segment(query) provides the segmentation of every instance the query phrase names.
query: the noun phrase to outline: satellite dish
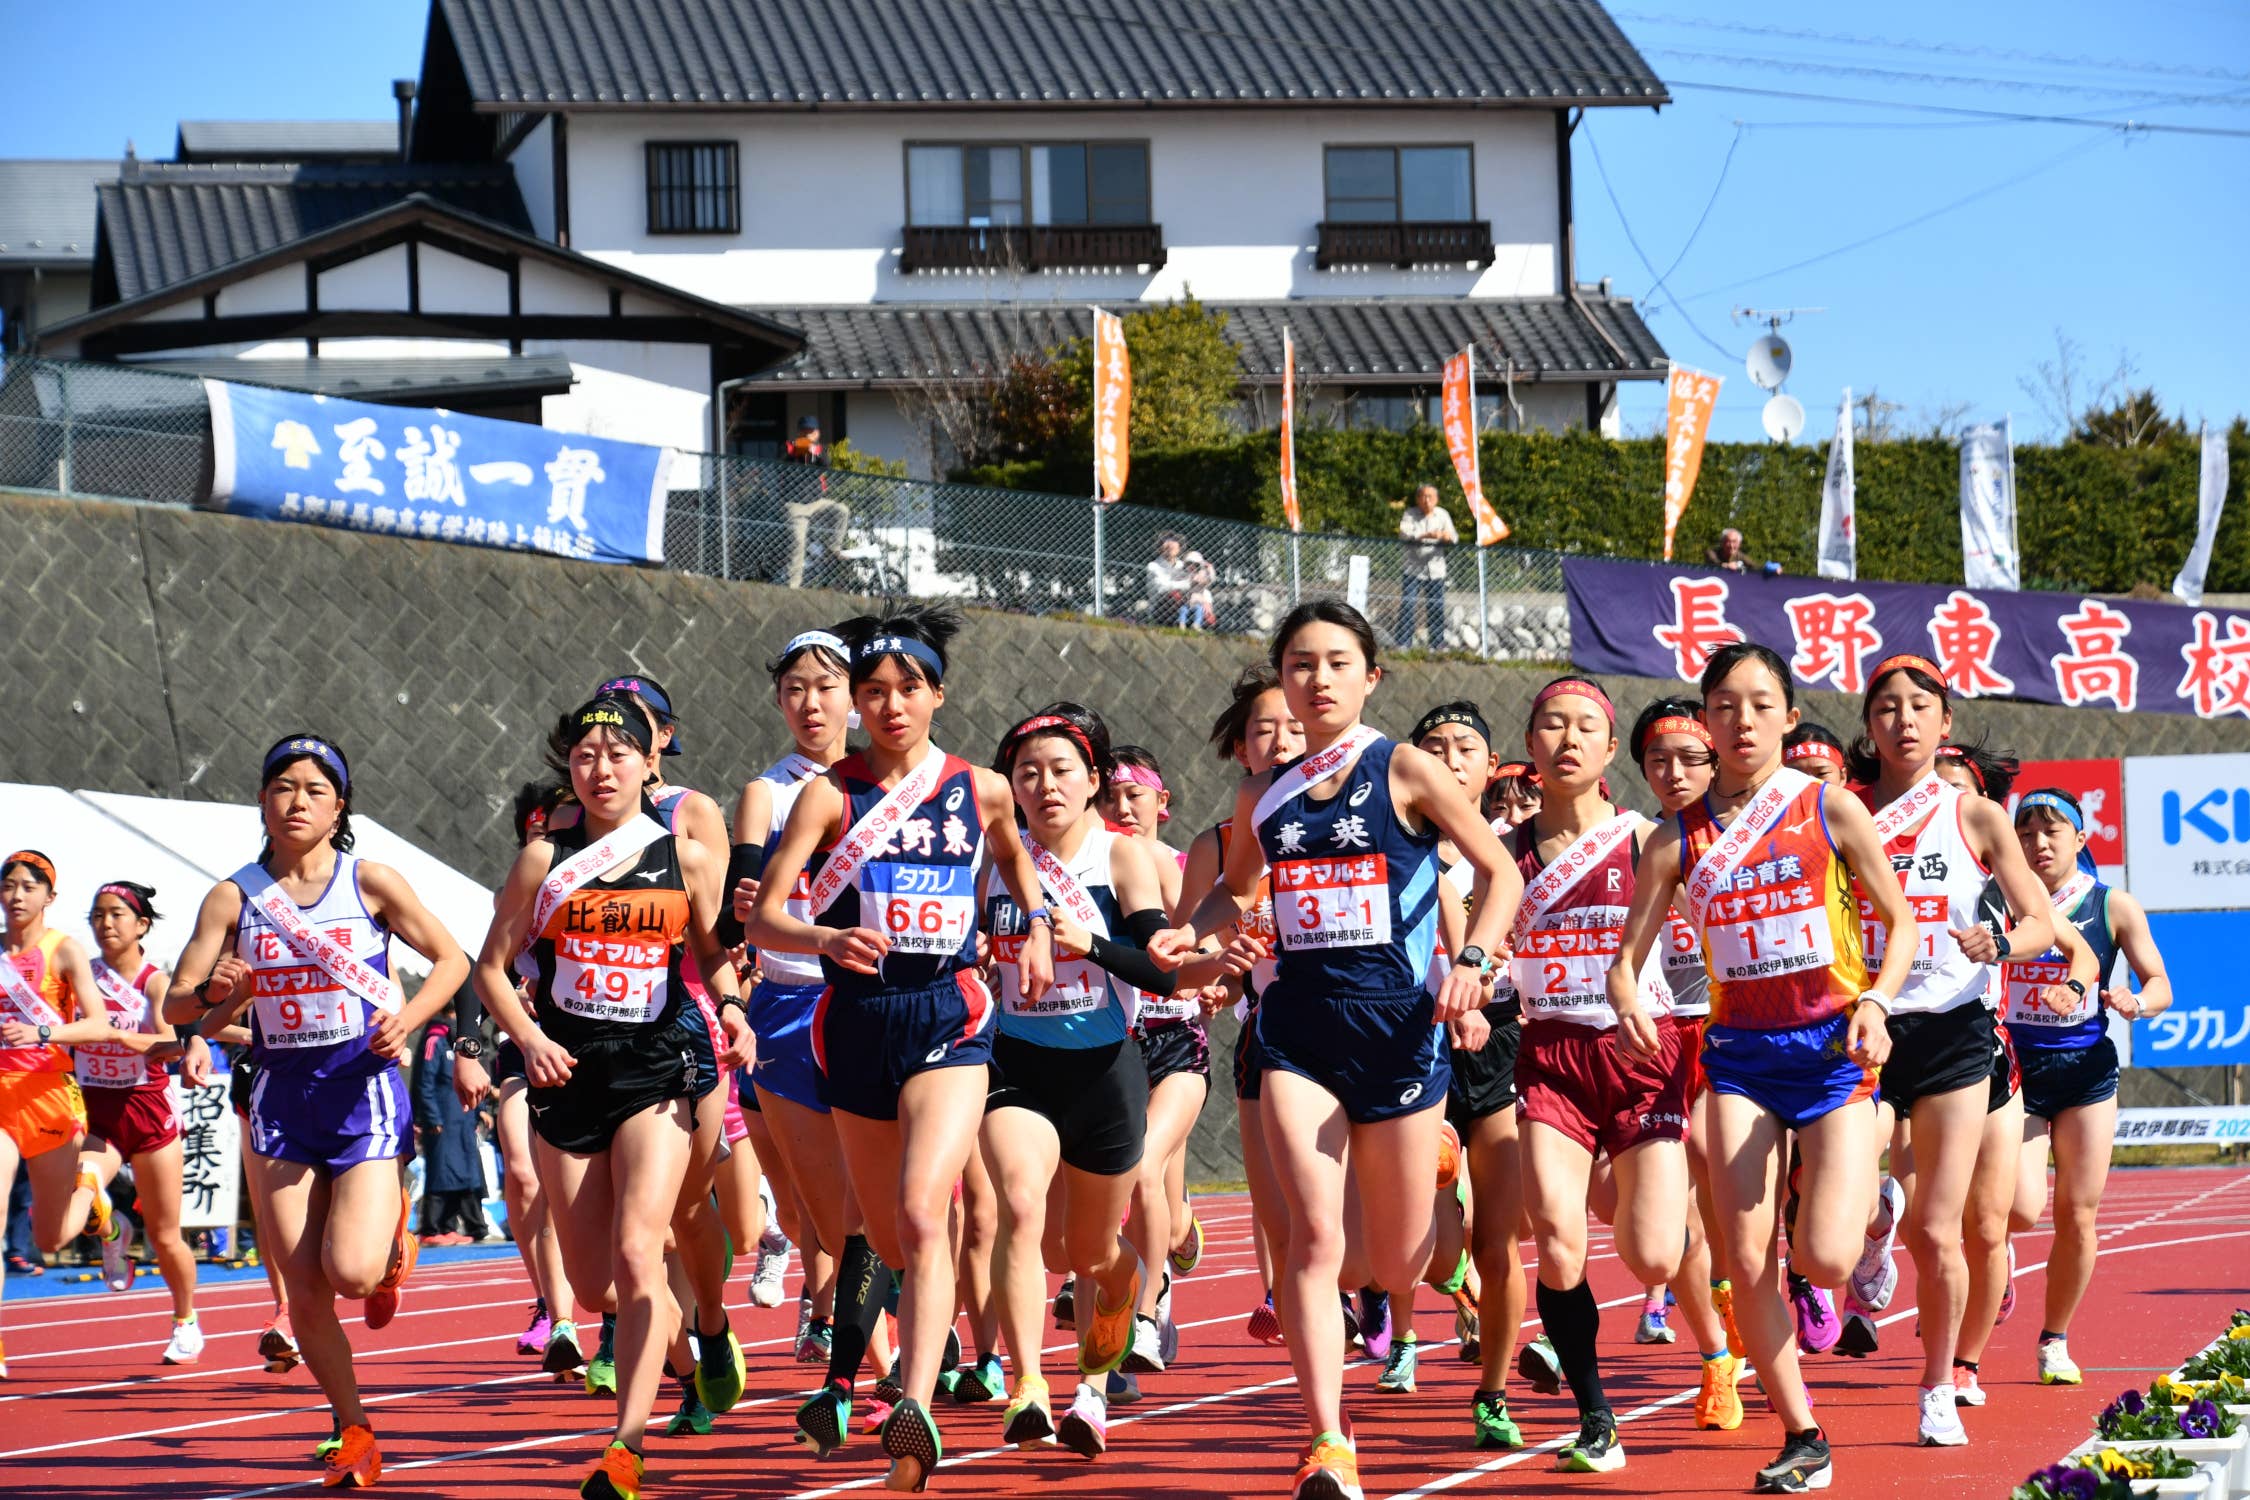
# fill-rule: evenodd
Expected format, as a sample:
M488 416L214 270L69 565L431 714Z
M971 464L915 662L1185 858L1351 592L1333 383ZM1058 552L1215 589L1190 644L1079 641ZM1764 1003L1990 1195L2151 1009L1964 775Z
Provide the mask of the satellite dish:
M1788 343L1775 332L1769 332L1752 342L1745 361L1749 375L1757 385L1770 391L1779 389L1791 371L1793 356Z
M1803 430L1806 418L1805 409L1800 401L1785 394L1776 394L1763 406L1761 419L1765 432L1777 443L1788 444Z

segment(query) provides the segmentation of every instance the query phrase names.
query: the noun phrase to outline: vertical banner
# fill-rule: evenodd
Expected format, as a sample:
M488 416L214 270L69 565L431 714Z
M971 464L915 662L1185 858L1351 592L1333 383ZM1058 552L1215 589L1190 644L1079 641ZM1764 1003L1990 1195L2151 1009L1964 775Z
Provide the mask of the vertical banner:
M1854 446L1851 392L1848 387L1843 390L1822 493L1817 556L1817 573L1824 578L1844 580L1856 579L1856 534Z
M1442 401L1442 427L1447 447L1477 526L1476 544L1481 547L1503 541L1510 533L1506 523L1499 518L1482 491L1479 466L1472 344L1446 360L1443 370Z
M222 1073L201 1087L187 1088L176 1079L169 1085L181 1118L183 1147L180 1226L185 1229L232 1228L237 1219L240 1172L239 1123L229 1103L229 1075Z
M1673 363L1668 381L1668 402L1664 504L1663 560L1672 560L1676 528L1688 504L1698 476L1711 416L1723 378Z
M1094 461L1097 499L1106 503L1123 499L1129 468L1129 429L1131 390L1131 370L1121 318L1095 307L1093 360L1094 380Z
M1280 424L1279 484L1282 512L1291 532L1302 531L1294 461L1294 344L1286 327L1283 334L1284 356Z
M1965 429L1960 440L1960 502L1965 584L1972 589L2020 590L2020 559L2016 542L2016 504L2010 423L2006 421L1999 425L1981 425Z
M2201 605L2205 579L2229 482L2229 457L2226 433L2205 423L2201 435L2201 459L2197 538L2170 591L2189 605Z

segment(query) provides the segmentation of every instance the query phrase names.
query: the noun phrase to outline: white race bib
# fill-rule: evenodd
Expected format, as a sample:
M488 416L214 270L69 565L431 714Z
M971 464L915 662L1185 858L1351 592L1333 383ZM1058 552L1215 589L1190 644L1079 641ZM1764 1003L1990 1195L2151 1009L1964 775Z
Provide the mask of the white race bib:
M82 1087L135 1088L148 1081L149 1073L146 1056L120 1043L81 1044L72 1049L74 1073ZM96 956L90 965L114 1026L123 1031L136 1032L146 1029L147 996L103 959Z
M561 1009L588 1021L649 1024L663 1012L668 999L671 944L664 942L565 933L554 941L555 959L551 998Z
M944 865L874 861L861 869L862 922L885 933L893 953L948 957L962 950L974 929L976 901L974 869L967 865Z
M1391 904L1386 855L1379 853L1352 858L1282 860L1271 867L1275 922L1282 947L1291 951L1388 945L1392 941Z
M252 971L259 1041L266 1047L288 1049L324 1047L351 1042L365 1034L365 1011L356 992L338 986L323 970L308 965Z

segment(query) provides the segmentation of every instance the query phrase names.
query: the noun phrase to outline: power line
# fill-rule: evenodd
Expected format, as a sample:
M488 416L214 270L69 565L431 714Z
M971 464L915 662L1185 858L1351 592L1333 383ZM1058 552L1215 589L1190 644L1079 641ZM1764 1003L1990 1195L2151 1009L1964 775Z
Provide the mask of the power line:
M1581 117L1579 128L1584 134L1603 186L1631 248L1658 285L1664 281L1638 240L1608 174L1590 125ZM1676 297L1672 305L1688 328L1701 340L1724 357L1731 359L1736 355L1705 333L1680 306Z
M1795 73L1810 73L1931 87L1965 87L2051 94L2068 94L2125 101L2116 108L2142 104L2231 105L2240 102L2240 91L2182 93L2084 83L2003 78L1899 69L1810 58L1783 57L1652 46L1652 54L1683 60Z
M1997 122L2078 126L2135 134L2177 134L2231 138L2250 138L2250 129L2197 126L2137 120L2123 120L2087 114L2077 115L2042 114L1879 99L1814 92L1674 79L1666 81L1669 88L1926 113Z
M1748 127L1737 121L1735 134L1731 140L1712 190L1702 211L1674 260L1644 295L1643 302L1648 304L1660 290L1668 292L1668 279L1683 261L1707 222L1725 184L1732 161ZM1588 138L1591 146L1593 135L1581 117L1581 127L1589 130Z

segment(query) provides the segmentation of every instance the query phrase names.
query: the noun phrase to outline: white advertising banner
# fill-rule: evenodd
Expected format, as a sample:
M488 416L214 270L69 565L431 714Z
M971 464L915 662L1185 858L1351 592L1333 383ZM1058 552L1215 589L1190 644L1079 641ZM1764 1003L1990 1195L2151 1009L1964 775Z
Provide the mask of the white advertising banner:
M2114 1143L2119 1146L2200 1143L2250 1143L2250 1106L2207 1106L2168 1108L2125 1108L2120 1110Z
M1966 428L1960 439L1960 500L1965 582L1970 589L2020 590L2020 556L2017 545L2016 502L2010 423Z
M237 1222L240 1173L239 1122L228 1101L229 1076L223 1072L201 1087L186 1088L175 1077L171 1088L182 1122L183 1147L181 1224L184 1229L231 1228Z
M1848 387L1842 391L1835 432L1823 486L1818 538L1817 570L1820 577L1844 581L1856 578L1855 459L1851 393Z
M2250 754L2129 757L2123 762L2128 887L2150 911L2250 909Z
M2205 579L2228 486L2229 466L2227 435L2224 429L2214 431L2207 422L2202 429L2197 539L2170 590L2189 605L2201 605Z

